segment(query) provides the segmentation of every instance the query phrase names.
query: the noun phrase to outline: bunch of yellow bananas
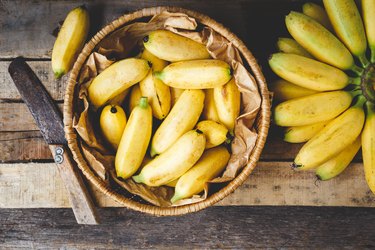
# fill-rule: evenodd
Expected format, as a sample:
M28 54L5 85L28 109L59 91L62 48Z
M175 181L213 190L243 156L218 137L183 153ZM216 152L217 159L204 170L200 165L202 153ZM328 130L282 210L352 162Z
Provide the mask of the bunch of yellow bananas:
M293 143L308 142L301 148L294 161L293 166L299 170L316 169L316 173L319 179L327 180L340 174L350 163L362 145L362 150L366 179L371 190L375 193L375 69L375 0L362 0L362 18L354 0L323 0L324 8L316 4L308 3L303 6L303 13L291 12L285 19L287 29L293 38L281 38L278 42L279 53L273 54L269 60L269 64L272 70L283 79L274 83L273 88L276 100L280 102L274 109L274 120L277 125L286 127L284 140ZM371 61L367 59L366 53L371 53ZM369 44L370 52L366 51ZM360 63L360 67L355 64Z
M232 75L230 66L223 61L212 59L204 45L166 30L156 30L148 34L143 40L144 49L139 58L127 58L114 63L93 79L88 89L88 98L95 111L100 113L100 126L102 135L116 153L115 164L117 176L126 179L132 177L134 181L151 186L159 186L163 185L175 187L175 194L171 200L173 202L190 197L203 191L208 182L220 174L228 163L230 155L224 144L231 142L228 138L233 132L235 121L240 111L240 93ZM130 89L130 97L128 102L124 101ZM154 117L162 122L153 122ZM126 112L131 113L127 121ZM125 111L120 105L126 106Z

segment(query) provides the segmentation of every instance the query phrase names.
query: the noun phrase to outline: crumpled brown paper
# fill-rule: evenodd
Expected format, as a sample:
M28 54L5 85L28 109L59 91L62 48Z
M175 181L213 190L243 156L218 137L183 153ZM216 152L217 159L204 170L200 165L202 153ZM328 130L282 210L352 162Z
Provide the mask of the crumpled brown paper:
M143 184L136 183L131 179L124 180L117 178L114 168L114 153L107 149L104 143L98 127L98 115L90 107L87 97L87 89L93 78L116 60L138 53L143 37L151 31L159 29L166 29L205 44L212 57L226 62L231 65L236 83L241 93L241 114L237 119L234 139L231 146L232 155L226 168L221 176L211 181L211 183L222 183L232 180L248 162L257 138L257 131L253 128L261 103L261 99L255 79L244 66L239 52L230 41L208 27L204 27L200 32L196 30L198 26L196 20L182 13L171 13L166 11L155 16L148 22L136 22L123 27L112 33L101 41L80 71L78 102L76 106L80 107L75 112L74 127L82 140L82 150L89 164L94 172L106 182L109 176L118 184L132 194L142 197L145 201L158 206L171 206L170 199L173 194L173 188L167 187L149 187ZM209 194L207 185L204 193L178 202L173 205L182 205L197 202L206 199Z

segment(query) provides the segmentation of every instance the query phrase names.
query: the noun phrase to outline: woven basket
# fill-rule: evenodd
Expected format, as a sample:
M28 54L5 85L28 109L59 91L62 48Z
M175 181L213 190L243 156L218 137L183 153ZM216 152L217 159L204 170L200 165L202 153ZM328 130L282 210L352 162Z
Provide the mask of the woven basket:
M204 15L197 12L176 7L154 7L152 8L147 8L122 16L105 27L94 36L85 46L74 65L69 78L64 101L64 120L66 137L74 158L81 170L88 180L106 195L108 195L119 203L128 208L158 216L169 216L180 215L201 210L210 206L218 202L231 193L247 179L255 167L265 143L268 132L270 117L270 107L269 94L264 77L259 66L251 53L240 39L226 28L212 19ZM77 80L82 66L95 47L102 39L115 30L132 21L145 17L151 17L166 10L173 12L177 12L184 13L194 18L200 23L211 28L233 43L233 44L240 52L249 65L258 85L262 100L261 108L255 125L258 132L258 137L248 163L241 171L238 176L217 192L213 194L203 201L187 205L172 207L159 207L151 205L143 204L127 198L111 189L99 178L93 173L84 158L78 145L77 134L73 126L73 118L74 102Z

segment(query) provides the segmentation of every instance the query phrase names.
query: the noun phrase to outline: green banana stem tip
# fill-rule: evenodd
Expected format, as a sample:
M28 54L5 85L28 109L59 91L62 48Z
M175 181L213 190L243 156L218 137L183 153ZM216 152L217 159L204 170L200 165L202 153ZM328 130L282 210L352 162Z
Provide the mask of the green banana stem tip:
M54 71L54 75L56 79L58 79L62 77L65 73L65 71L61 69L61 70Z
M360 55L359 54L358 58L362 65L362 66L366 68L370 63L364 53Z
M364 69L354 64L353 65L350 69L352 71L357 75L360 76L363 74L364 70Z
M141 97L139 101L139 106L144 109L146 109L148 106L148 98L146 97Z
M164 79L164 75L162 71L155 71L157 72L153 72L154 77L155 77L163 81Z
M143 183L143 177L140 175L136 175L138 176L133 176L132 178L135 182L139 183Z
M150 154L152 158L157 155L160 154L152 147L151 146Z
M226 142L226 144L230 144L234 138L233 133L228 132L226 136L225 144Z
M354 105L353 106L361 108L363 108L363 106L365 103L367 99L362 95L358 95L358 97Z
M361 83L361 77L350 77L349 80L349 84L358 85L362 84ZM364 72L359 73L361 74ZM363 71L362 68L361 70Z
M170 201L173 203L174 203L182 198L181 196L175 193L173 197L172 197Z

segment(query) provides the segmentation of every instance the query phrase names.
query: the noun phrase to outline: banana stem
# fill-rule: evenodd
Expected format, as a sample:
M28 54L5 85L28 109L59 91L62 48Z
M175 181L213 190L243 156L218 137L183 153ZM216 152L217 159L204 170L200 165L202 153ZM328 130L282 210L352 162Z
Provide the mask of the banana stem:
M148 107L148 98L146 97L141 97L139 102L139 106L144 109Z
M365 55L365 53L362 53L364 54L358 55L359 62L360 61L361 62L362 66L366 68L370 63Z
M364 70L360 67L354 64L353 64L352 68L350 70L354 72L356 75L361 76L363 74Z
M370 47L371 53L371 62L374 63L375 63L375 47Z
M356 89L348 92L351 94L352 98L356 97L357 96L362 94L362 89Z
M367 114L367 116L370 116L375 115L375 104L374 104L370 102L366 102Z
M363 95L359 95L354 105L352 106L356 107L363 108L364 103L367 101L365 97Z
M349 84L358 85L360 85L362 81L360 77L350 77L349 80Z

